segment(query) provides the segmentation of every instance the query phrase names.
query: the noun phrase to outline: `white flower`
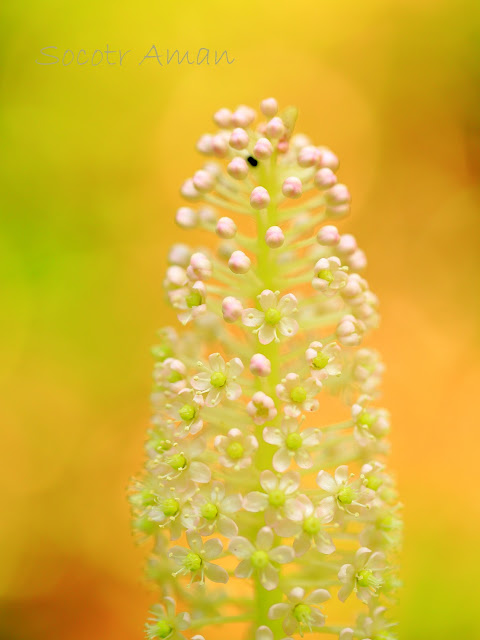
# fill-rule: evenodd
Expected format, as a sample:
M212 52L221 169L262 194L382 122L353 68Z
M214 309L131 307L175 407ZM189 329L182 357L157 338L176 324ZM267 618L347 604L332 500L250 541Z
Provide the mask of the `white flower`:
M277 415L277 411L273 399L262 392L258 391L253 396L247 407L248 414L252 417L255 424L261 425L274 419Z
M225 395L228 400L235 400L239 398L241 394L241 387L236 381L237 376L243 371L243 362L238 358L234 358L227 363L219 353L215 353L208 356L209 366L203 366L204 371L195 375L191 381L192 387L199 392L207 394L205 404L209 407L213 407L219 404L221 398Z
M237 428L229 429L228 435L217 435L214 440L214 445L220 453L219 461L223 466L237 470L243 469L251 465L252 461L252 457L258 447L258 440L251 434L246 434Z
M362 392L366 394L371 394L375 392L380 385L385 367L381 361L379 353L373 349L363 348L357 351L354 355L352 374L353 379L359 386Z
M324 589L316 589L306 596L304 588L296 587L287 594L288 602L275 604L269 608L268 617L273 620L282 619L282 626L284 631L289 635L299 631L302 636L305 630L312 632L315 627L319 627L325 625L325 617L316 605L323 603L331 597L329 592Z
M306 359L310 367L311 375L318 380L322 381L331 376L337 376L341 374L341 348L337 343L333 342L328 344L324 347L321 342L316 341L311 343L305 353Z
M196 490L194 483L189 483L184 491L180 491L173 487L162 487L161 490L154 493L154 501L150 507L146 510L146 515L149 521L157 523L160 528L166 528L170 530L170 536L171 540L177 540L190 523L188 513L188 508L190 501Z
M318 410L319 404L316 396L321 388L321 382L312 376L306 380L302 381L297 373L288 373L281 383L276 386L276 391L278 398L286 403L285 412L286 416L296 417L300 415L302 410L310 412Z
M165 406L175 414L175 422L180 423L175 433L181 438L189 434L196 435L203 428L203 421L200 416L200 409L203 405L203 397L197 394L194 390L185 388L181 390L171 404Z
M302 495L298 497L299 514L295 513L290 519L284 519L277 523L277 533L283 537L294 537L293 549L297 557L304 555L310 548L312 543L319 552L327 555L335 552L335 547L330 536L326 531L324 525L330 523L333 518L333 512L329 505L322 505L314 506L307 496Z
M347 272L348 268L341 265L340 259L335 256L327 258L320 258L315 265L314 270L314 276L312 280L312 285L316 290L320 291L325 295L330 296L334 295L345 286L348 278Z
M274 640L274 635L270 628L266 626L261 626L257 628L255 635L255 640ZM293 639L289 637L288 638L284 638L281 640L293 640Z
M186 640L185 636L180 632L190 627L190 616L187 612L182 612L176 615L176 604L174 599L168 596L163 598L163 606L157 604L152 607L150 613L152 614L147 623L145 629L146 636L148 640L157 640L160 638L171 640Z
M247 538L240 536L232 539L229 546L229 550L241 561L235 569L235 575L240 578L249 578L253 572L257 573L261 584L267 590L273 590L278 586L279 576L276 564L284 564L292 561L294 557L294 553L292 548L285 545L281 545L277 547L273 547L274 539L274 534L271 528L265 526L258 532L254 546Z
M176 394L187 386L186 378L187 372L185 365L179 360L168 356L164 361L155 363L153 375L156 389L165 392L167 395Z
M297 491L300 485L300 477L298 473L293 471L288 472L278 477L271 470L263 470L260 475L260 484L265 492L254 491L247 494L244 499L243 504L245 510L251 512L265 512L265 523L275 529L277 522L283 517L289 518L294 517L300 520L301 514L301 509L296 497Z
M148 467L157 474L159 478L171 481L175 481L175 486L182 490L186 487L189 480L202 484L210 481L211 477L211 470L205 463L197 459L202 457L205 447L205 442L202 437L176 444L161 454L159 458L155 458L148 463Z
M265 427L263 431L263 438L268 443L279 447L273 458L273 466L276 471L282 472L287 470L293 457L298 466L304 469L310 468L313 463L308 450L309 448L314 447L319 443L321 435L320 430L315 428L310 428L300 431L300 426L297 420L287 416L283 421L281 427Z
M201 536L197 533L189 530L186 535L188 544L190 549L179 546L172 547L169 555L180 568L172 576L190 574L192 583L197 576L200 582L204 583L206 577L213 582L222 583L228 583L228 575L227 570L209 561L219 558L223 551L223 543L217 538L210 539L203 543Z
M351 515L358 515L358 509L353 509L353 506L364 508L374 496L374 492L366 488L362 483L361 479L357 479L351 482L351 478L346 465L342 465L337 468L333 477L327 472L322 470L318 473L316 481L319 487L327 493L329 497L323 499L320 504L326 508L330 508L334 512L337 508Z
M336 329L336 335L340 343L346 346L355 346L359 345L366 330L366 325L360 320L351 314L346 314L340 321Z
M206 488L205 491L197 493L191 500L191 508L195 521L195 527L202 536L210 535L216 530L222 535L228 538L232 538L238 534L238 529L237 525L231 516L241 509L242 503L240 495L225 496L225 486L219 482L214 482L211 487Z
M242 320L245 326L251 327L255 327L254 332L258 334L260 344L268 344L275 340L279 342L278 331L282 336L292 337L298 330L298 324L296 320L291 317L297 310L297 298L292 294L288 294L284 296L278 301L279 292L274 292L270 290L266 289L257 297L261 310L253 308L245 309L242 315Z
M356 552L353 564L346 564L341 567L337 577L343 584L338 593L339 599L343 602L348 598L352 591L356 592L358 598L363 602L368 604L373 596L381 587L383 583L379 575L385 568L385 559L383 553L379 552L373 552L366 547L362 547Z
M193 285L180 288L169 292L169 298L172 305L178 312L177 316L180 322L185 325L193 319L206 312L206 305L205 301L206 295L206 289L203 281L196 281Z
M357 441L361 446L365 446L374 441L383 437L388 433L390 426L389 412L384 409L366 408L371 398L366 395L362 395L352 407L352 417L355 423L354 431L354 435Z

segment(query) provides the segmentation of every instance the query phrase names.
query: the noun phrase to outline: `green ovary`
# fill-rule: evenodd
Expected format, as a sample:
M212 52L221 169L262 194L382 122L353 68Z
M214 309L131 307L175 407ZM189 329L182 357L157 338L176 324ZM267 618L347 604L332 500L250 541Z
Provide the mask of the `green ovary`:
M173 355L173 352L170 346L166 345L157 345L152 348L152 354L154 358L162 362Z
M300 603L295 606L293 611L293 615L296 620L301 623L307 623L310 619L311 609L307 604Z
M244 448L242 444L238 442L231 442L228 446L226 450L227 454L231 459L236 460L240 459L243 457L244 453Z
M320 270L318 274L318 278L324 280L329 284L333 283L334 277L331 271L332 270L326 269L322 269L324 270Z
M313 359L312 364L315 369L320 370L324 368L328 363L329 361L329 357L322 353L320 353Z
M290 398L293 402L298 403L302 403L306 400L307 396L307 392L306 391L303 387L300 386L294 387L290 393Z
M193 291L187 295L186 298L186 303L188 308L191 308L196 307L202 304L202 298L201 294L197 291Z
M183 379L180 373L176 371L172 371L168 377L167 379L169 383L173 384L174 383L179 381Z
M251 559L252 566L256 569L261 569L266 567L269 563L269 558L267 552L262 550L257 550L252 554Z
M184 455L180 453L172 456L168 461L168 462L173 469L178 470L185 468L187 461Z
M164 500L161 507L163 512L165 516L169 517L173 517L178 513L179 509L179 504L177 500L173 498L169 498Z
M357 491L349 486L345 486L338 492L337 497L338 501L343 504L351 504L357 497Z
M274 507L279 507L284 505L286 499L285 496L284 492L280 490L274 490L269 494L268 498L269 504Z
M383 480L377 476L376 476L371 475L367 480L365 484L366 487L374 491L377 491L382 484Z
M224 386L226 383L226 375L221 372L217 372L213 373L210 379L211 385L216 388L220 388Z
M192 572L198 571L201 567L203 562L201 557L197 553L189 552L183 562L184 567L188 570Z
M305 519L303 524L303 528L304 532L310 535L315 535L320 531L321 527L321 523L319 519L315 516L310 516Z
M357 583L359 587L364 587L376 590L380 588L383 582L378 578L376 578L371 570L366 569L361 571L357 575Z
M190 421L195 417L196 411L194 406L186 404L179 410L179 414L181 419L186 422Z
M206 520L211 521L212 521L217 517L218 513L218 509L215 504L211 503L207 503L201 506L201 514Z
M374 423L375 420L373 415L368 412L364 410L359 416L357 420L357 423L362 426L371 427Z
M281 312L274 308L271 308L266 311L265 316L265 320L266 324L273 325L271 326L277 325L281 318L282 317Z
M166 638L172 633L173 629L168 623L168 622L164 620L160 620L156 625L156 627L155 631L156 637L164 639Z
M303 441L301 435L298 433L293 432L287 435L285 442L287 448L291 451L295 451L299 449L302 445Z

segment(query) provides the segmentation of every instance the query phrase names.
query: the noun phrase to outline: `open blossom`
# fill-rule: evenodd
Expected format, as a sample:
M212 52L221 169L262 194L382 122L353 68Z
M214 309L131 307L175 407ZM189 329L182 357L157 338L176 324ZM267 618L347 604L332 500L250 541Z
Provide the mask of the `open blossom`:
M290 466L292 458L296 462L298 466L304 469L310 468L313 463L309 450L317 445L320 441L321 434L319 430L315 428L311 428L300 430L300 426L297 420L291 417L286 417L283 421L281 427L265 427L263 434L264 441L270 444L277 446L278 448L273 457L273 466L276 471L281 472L285 471Z
M296 587L287 594L288 602L275 604L269 609L269 619L281 619L283 630L289 635L299 631L302 636L304 630L312 632L313 628L325 625L325 617L318 606L330 598L330 593L325 589L317 589L306 595L305 590L300 587Z
M381 573L385 568L385 559L383 553L379 552L373 552L366 547L362 547L356 552L353 564L346 564L341 566L338 576L343 585L339 591L338 596L341 601L345 601L354 590L358 598L363 602L368 603L376 592L382 585Z
M289 416L296 417L300 415L302 411L316 411L320 405L316 398L321 388L321 383L317 378L312 377L302 381L299 375L295 373L288 373L281 383L277 385L276 390L278 398L286 403L285 409L285 414Z
M179 189L184 202L175 204L177 226L189 231L193 246L176 241L168 252L163 288L181 329L163 328L152 350L154 369L144 471L132 480L129 495L133 526L140 540L150 539L149 574L162 588L163 605L153 606L146 630L147 640L205 640L198 632L208 625L255 640L283 640L324 634L344 640L394 640L388 610L396 600L398 553L401 542L401 507L393 478L386 466L390 420L387 410L371 405L378 397L383 368L378 352L361 344L379 324L379 302L362 273L367 261L354 236L333 226L349 211L351 200L347 186L342 183L336 154L295 130L297 111L270 97L261 101L258 113L248 105L219 108L214 115L210 131L199 137L196 148L205 157ZM174 601L164 594L179 594L190 613L176 613ZM329 592L339 595L332 604Z
M288 294L278 299L279 292L274 292L270 290L266 289L257 297L261 310L250 308L244 310L242 317L244 325L248 327L254 327L254 333L257 333L260 344L268 344L279 339L278 333L289 338L298 332L298 322L292 317L297 311L297 298L292 294Z
M240 578L249 578L254 572L257 574L262 585L267 590L273 590L278 586L279 576L277 565L287 563L292 561L294 557L294 553L292 548L285 545L274 547L274 534L271 528L267 527L263 527L257 534L254 544L244 537L235 537L230 543L229 549L235 556L241 560L235 570L235 575Z
M250 434L246 434L237 428L229 429L228 435L218 435L213 442L220 455L219 460L220 464L228 468L232 468L236 470L244 469L252 464L252 457L258 447L258 442L255 436Z
M193 376L191 383L194 389L203 394L207 394L205 402L207 406L212 407L216 406L221 400L224 395L230 400L236 400L241 394L241 386L235 381L243 370L243 362L238 358L234 358L227 363L220 354L214 353L209 356L208 361L209 365L204 367L204 371Z

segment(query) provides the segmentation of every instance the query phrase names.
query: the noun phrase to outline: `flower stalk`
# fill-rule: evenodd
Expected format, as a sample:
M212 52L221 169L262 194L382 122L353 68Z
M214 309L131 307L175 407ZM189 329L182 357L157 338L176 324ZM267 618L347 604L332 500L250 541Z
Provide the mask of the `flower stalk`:
M341 234L334 224L349 212L350 192L337 179L338 159L328 148L315 146L303 134L293 134L297 111L290 107L279 113L276 100L269 98L261 102L262 121L252 108L221 109L213 116L218 132L201 136L196 149L211 159L181 186L181 194L188 202L177 210L176 221L182 229L214 232L220 240L216 251L179 244L172 246L164 283L167 297L185 330L161 329L153 354L155 359L151 424L146 445L146 462L143 472L133 481L130 496L136 532L153 543L148 572L158 584L162 601L153 607L146 628L147 639L201 640L212 626L229 625L231 634L262 640L283 640L321 633L345 640L393 640L392 610L398 589L397 566L401 527L395 483L386 469L390 423L388 411L377 406L383 366L376 350L363 345L368 333L378 325L378 301L363 276L367 259L351 234ZM341 623L337 611L328 623L333 600L344 604ZM326 420L335 406L336 420Z

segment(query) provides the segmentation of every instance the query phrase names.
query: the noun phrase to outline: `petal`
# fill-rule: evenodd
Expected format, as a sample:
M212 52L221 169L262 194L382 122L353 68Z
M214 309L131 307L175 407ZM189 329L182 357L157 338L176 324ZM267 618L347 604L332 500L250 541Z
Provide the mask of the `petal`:
M287 615L291 608L289 604L285 603L278 603L271 606L268 612L268 617L272 620L282 619Z
M330 593L325 589L317 589L312 591L306 599L305 602L310 604L319 604L331 598Z
M283 629L286 634L291 635L296 631L299 625L299 624L295 617L293 616L291 611L290 611L285 618L282 625Z
M295 555L293 550L291 547L284 545L280 545L270 551L269 556L274 562L281 564L285 564L293 561Z
M290 465L290 461L291 461L289 453L285 447L280 447L274 455L273 460L273 465L274 469L278 472L282 472L286 470Z
M288 294L283 296L278 303L277 308L282 314L283 316L290 315L295 309L298 303L297 298L292 294Z
M237 382L228 381L225 387L226 395L229 400L236 400L241 396L242 392L241 386ZM208 403L208 395L207 398L207 406L209 406Z
M279 429L274 427L265 427L263 430L263 437L264 441L268 443L273 445L280 446L283 444L283 437Z
M231 495L223 499L221 503L221 510L225 513L234 513L241 509L242 503L241 499L239 495Z
M256 538L256 545L257 549L266 551L270 550L273 544L274 537L274 533L270 527L262 527L258 532Z
M222 356L218 353L214 353L208 357L209 365L213 372L220 372L225 373L225 361Z
M338 573L338 579L342 582L349 584L351 583L353 589L353 585L355 577L355 569L354 565L350 564L345 564L341 566L341 567Z
M255 639L256 640L273 640L274 638L273 633L268 627L264 626L259 626L256 632Z
M297 604L305 600L305 590L300 587L296 587L292 589L288 595L288 599L294 604Z
M314 464L309 453L305 449L301 448L295 452L295 460L299 467L303 469L308 469Z
M311 541L310 536L302 532L294 541L293 546L294 552L297 557L302 556L310 549L311 545Z
M238 527L234 521L226 516L221 514L217 520L217 528L220 534L227 538L231 538L235 537L238 533Z
M276 335L275 327L271 325L265 323L261 325L258 334L259 342L264 345L269 344L275 339Z
M193 480L198 483L208 483L211 478L211 471L209 467L203 463L197 461L193 461L189 467L190 475Z
M281 334L287 337L294 336L298 332L299 326L297 321L292 318L285 317L280 320L278 324L278 328Z
M338 593L338 598L343 602L345 602L352 592L353 590L353 584L348 583L342 586Z
M270 563L265 568L261 569L259 573L259 578L262 585L266 590L270 591L274 589L278 586L279 578L278 572L274 568Z
M222 394L222 388L211 388L207 395L205 403L207 407L214 407L218 405L220 401Z
M355 555L354 565L357 570L363 569L367 562L372 552L369 548L365 547L360 547L362 548L358 549Z
M300 484L300 476L298 472L294 471L290 471L283 475L280 480L279 487L282 490L288 495L294 493Z
M211 388L211 384L210 380L211 376L207 373L201 372L203 373L199 373L192 377L191 382L193 388L198 391L204 392Z
M240 358L236 357L231 360L228 362L229 375L235 377L239 375L243 371L244 367L244 366Z
M260 475L260 483L262 487L266 492L270 492L276 489L278 484L278 480L276 476L273 472L269 470L264 470ZM281 485L282 480L280 480ZM281 444L281 438L280 441ZM276 443L271 443L274 444Z
M250 558L255 549L251 542L247 539L243 537L239 536L232 539L229 546L229 551L239 558L244 559Z
M206 560L212 560L218 558L222 554L223 550L223 545L221 541L217 538L213 538L206 541L204 545L204 556Z
M329 493L335 493L337 489L337 485L335 481L331 475L323 470L318 473L316 481L319 487L325 491Z
M188 543L193 552L200 553L203 547L202 540L201 536L197 532L193 531L188 531L186 535Z
M323 626L325 623L325 616L317 609L312 607L311 612L311 618L313 623L312 626L319 627L319 626Z
M261 308L264 312L271 308L277 308L277 298L276 294L272 291L268 289L266 289L258 296L258 300Z
M268 504L268 497L266 494L256 491L254 491L246 495L244 499L244 510L251 512L259 512L264 510Z
M253 569L251 564L250 559L243 559L238 565L235 570L235 576L239 578L249 578L252 573Z
M224 568L214 564L207 562L205 565L205 573L206 577L210 579L213 582L218 583L222 583L224 584L228 582L229 577L227 572Z
M335 480L337 484L343 484L347 482L349 476L348 471L348 466L346 465L341 465L336 469L335 474Z
M250 327L258 327L264 323L265 314L258 310L253 308L249 308L244 310L242 314L242 321L245 326Z
M366 564L366 568L375 570L382 569L385 567L385 557L383 553L377 551L372 554Z

